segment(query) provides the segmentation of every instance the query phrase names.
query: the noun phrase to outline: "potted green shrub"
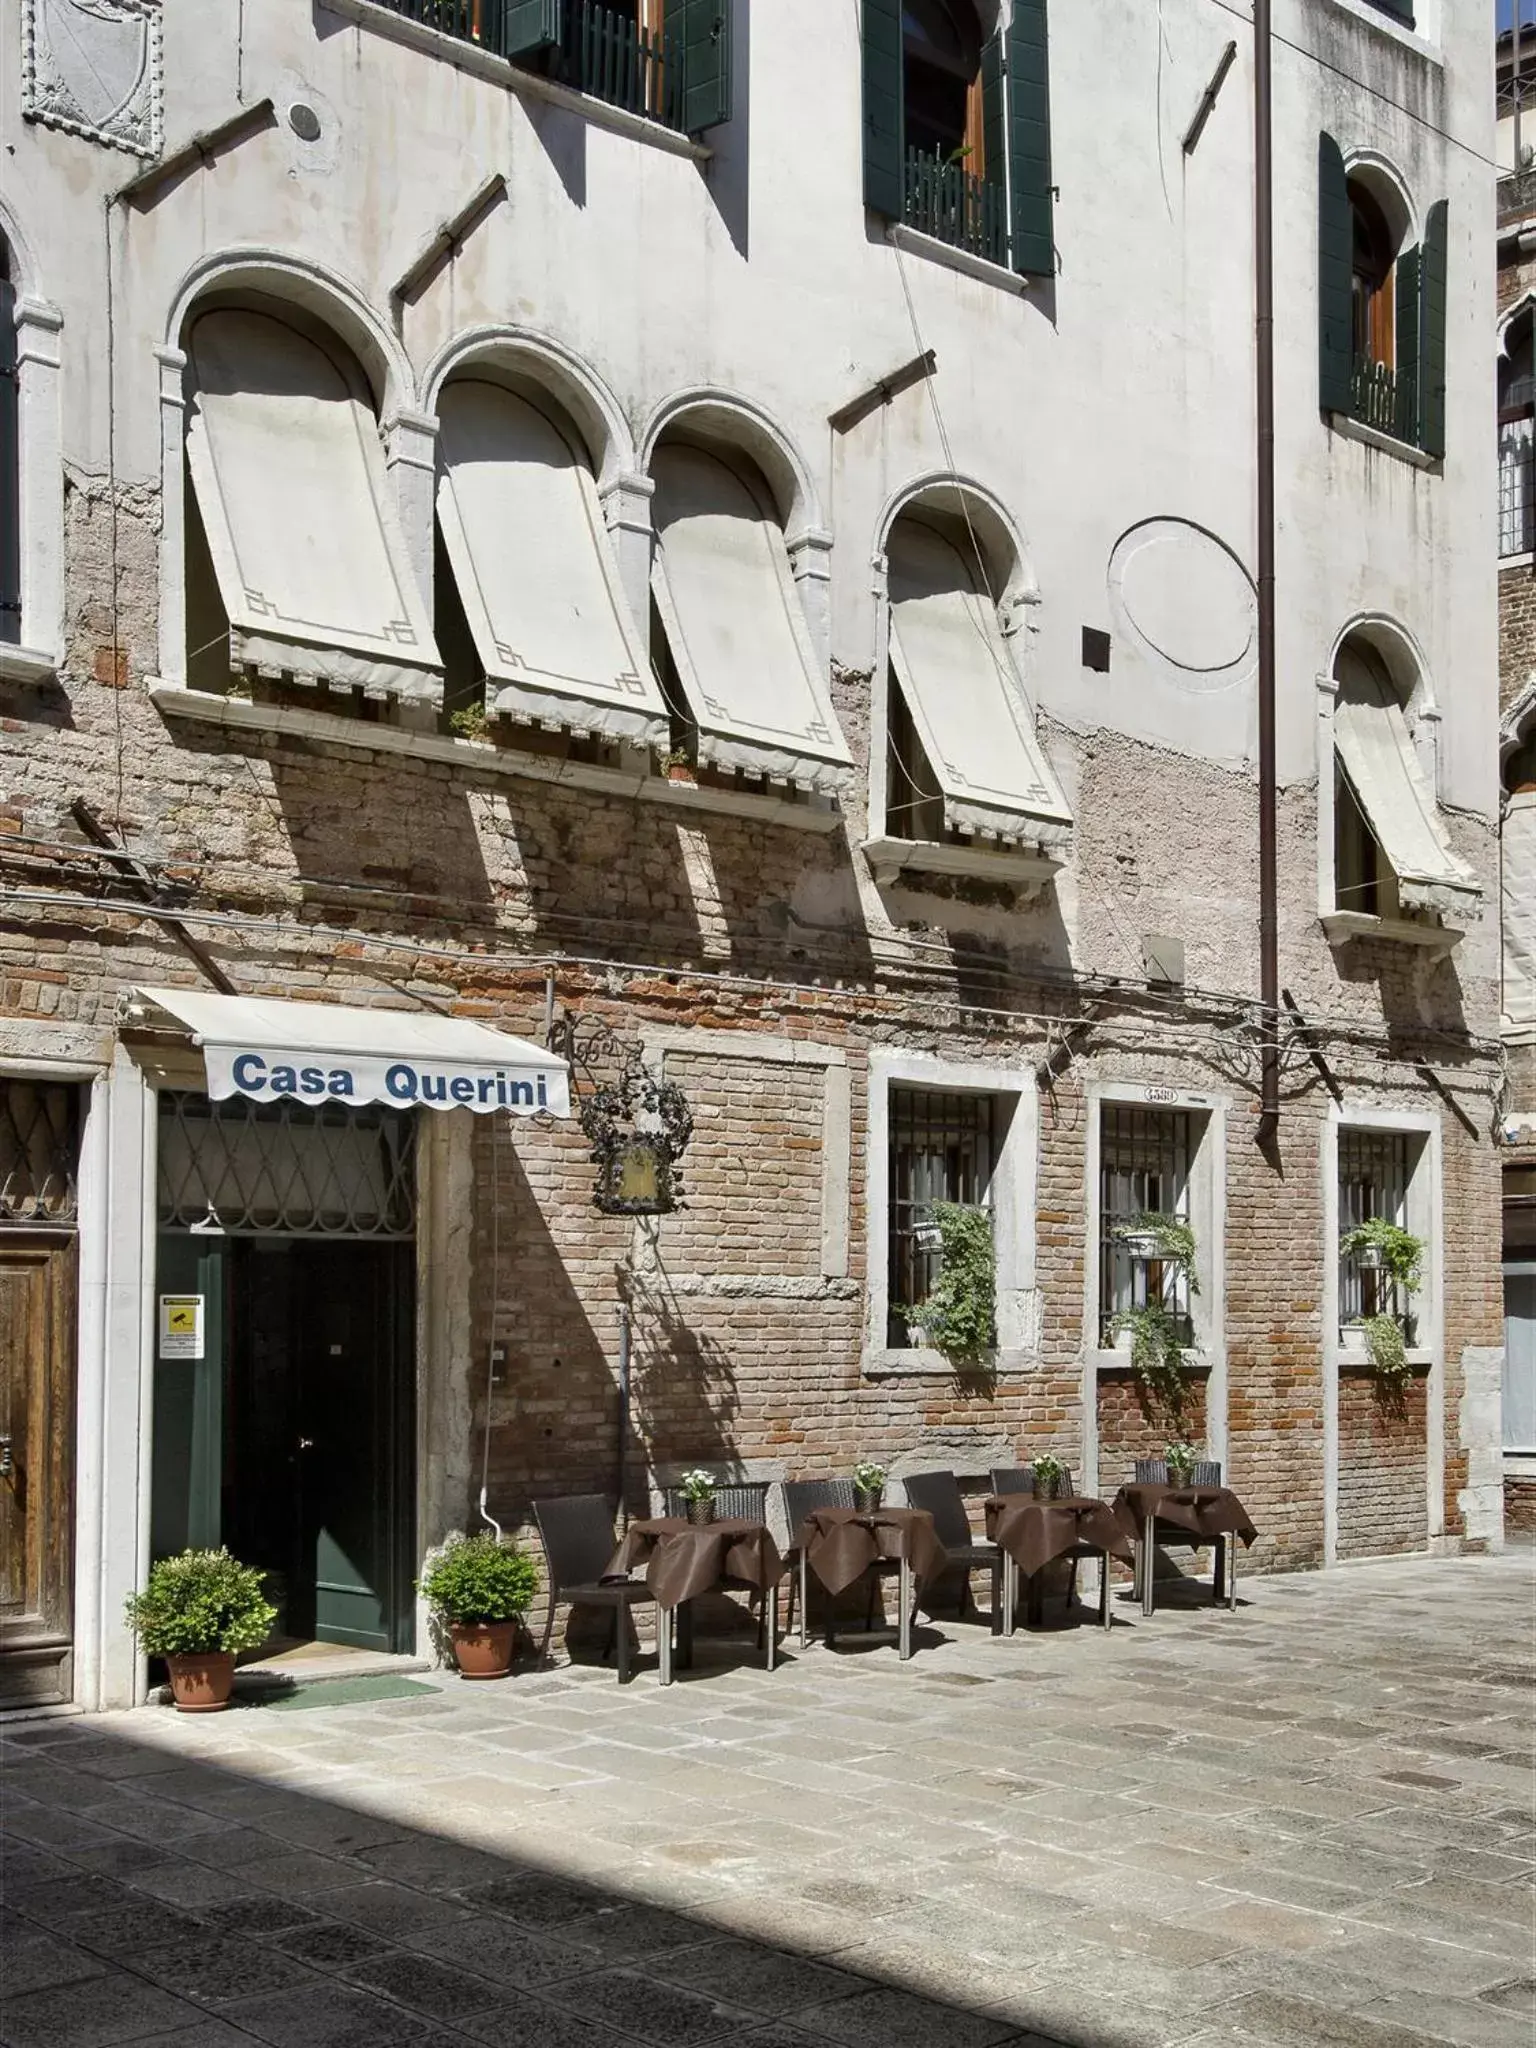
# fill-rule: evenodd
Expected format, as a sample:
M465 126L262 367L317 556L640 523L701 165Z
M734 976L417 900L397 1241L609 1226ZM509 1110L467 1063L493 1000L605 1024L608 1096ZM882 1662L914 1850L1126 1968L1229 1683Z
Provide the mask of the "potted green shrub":
M683 1474L678 1486L685 1500L688 1521L697 1525L707 1525L715 1519L717 1481L712 1472L701 1468L696 1468Z
M885 1467L873 1461L861 1461L853 1468L852 1479L856 1508L863 1513L873 1513L881 1507L887 1473Z
M933 1204L932 1223L939 1233L942 1260L934 1285L925 1302L904 1311L914 1336L960 1365L975 1365L996 1347L995 1285L995 1253L991 1211L981 1207L943 1202Z
M478 1680L504 1677L510 1669L518 1626L539 1586L536 1562L514 1542L487 1531L468 1536L454 1535L429 1561L416 1588L447 1628L461 1677Z
M1360 1271L1378 1273L1407 1300L1418 1291L1422 1280L1423 1242L1411 1232L1382 1217L1370 1217L1341 1235L1340 1258L1351 1261ZM1388 1387L1399 1388L1410 1374L1404 1318L1378 1310L1359 1324L1376 1376Z
M1035 1478L1036 1498L1053 1499L1058 1497L1065 1469L1061 1460L1050 1454L1044 1454L1033 1459L1031 1467Z
M146 1654L166 1659L173 1698L180 1712L212 1712L226 1708L231 1698L236 1654L259 1648L269 1634L277 1610L264 1599L261 1572L242 1564L223 1547L215 1550L189 1551L154 1562L144 1589L129 1596L124 1606L127 1620Z
M1197 1245L1192 1225L1185 1219L1166 1212L1149 1212L1140 1213L1112 1230L1113 1239L1137 1262L1171 1265L1187 1278L1191 1293L1199 1292L1195 1271Z

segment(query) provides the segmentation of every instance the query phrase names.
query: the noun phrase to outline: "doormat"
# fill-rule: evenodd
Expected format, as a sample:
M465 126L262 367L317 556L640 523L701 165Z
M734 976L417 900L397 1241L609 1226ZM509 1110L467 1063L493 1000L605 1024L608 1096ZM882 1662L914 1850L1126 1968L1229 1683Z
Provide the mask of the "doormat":
M409 1697L418 1694L436 1692L438 1688L410 1678L388 1674L379 1674L312 1682L294 1686L292 1690L259 1700L261 1707L279 1711L301 1710Z

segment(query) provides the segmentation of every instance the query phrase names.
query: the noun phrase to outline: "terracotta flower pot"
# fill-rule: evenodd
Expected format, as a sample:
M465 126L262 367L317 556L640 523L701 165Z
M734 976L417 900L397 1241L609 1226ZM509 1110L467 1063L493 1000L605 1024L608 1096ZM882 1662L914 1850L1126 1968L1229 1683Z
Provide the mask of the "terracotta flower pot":
M509 1673L517 1628L516 1619L479 1623L451 1622L449 1628L459 1674L466 1679L478 1680L500 1678Z
M702 1499L690 1499L687 1503L687 1518L690 1523L701 1526L711 1524L715 1517L715 1501L713 1497Z
M173 1698L178 1711L192 1713L221 1711L229 1706L233 1684L235 1662L234 1653L211 1651L204 1653L173 1655L166 1658Z

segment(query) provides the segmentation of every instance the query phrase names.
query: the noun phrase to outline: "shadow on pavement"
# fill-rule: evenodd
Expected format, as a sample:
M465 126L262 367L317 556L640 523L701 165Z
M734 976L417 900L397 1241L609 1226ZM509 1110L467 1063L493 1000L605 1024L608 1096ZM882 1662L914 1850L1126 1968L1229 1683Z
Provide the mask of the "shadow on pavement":
M621 1866L606 1887L262 1778L71 1719L0 1725L1 2040L10 2048L241 2048L393 2048L472 2043L488 2048L788 2048L999 2048L1052 2041L1070 2048L1118 2048L1112 2035L1030 2033L1022 2005L1005 2016L962 2009L837 1967L836 1958L752 1939L752 1894L722 1882L720 1900L682 1911L625 1892ZM398 1700L372 1708L429 1743L431 1702ZM241 1722L254 1706L221 1718L231 1758L241 1752ZM862 1862L848 1877L879 1885L880 1873Z

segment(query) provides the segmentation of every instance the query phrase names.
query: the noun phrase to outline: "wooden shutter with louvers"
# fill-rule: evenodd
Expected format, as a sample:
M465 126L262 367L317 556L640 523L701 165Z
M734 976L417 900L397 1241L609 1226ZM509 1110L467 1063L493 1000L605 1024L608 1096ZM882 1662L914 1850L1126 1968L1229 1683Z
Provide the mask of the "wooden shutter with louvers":
M730 29L730 0L666 0L665 27L675 53L680 51L683 68L683 126L688 133L697 133L730 120L732 107L732 49Z
M862 0L863 161L865 205L892 220L900 220L904 210L903 29L901 0Z
M1325 131L1319 138L1319 265L1320 407L1324 412L1346 414L1351 411L1353 228L1347 178L1342 152L1337 142Z
M1394 432L1397 438L1412 445L1418 445L1420 428L1420 345L1421 255L1417 247L1401 251L1395 267L1395 332L1396 382Z
M1023 275L1054 275L1054 211L1051 152L1047 0L1015 0L1007 41L1008 159L1012 269Z
M502 19L502 55L510 59L534 54L562 42L564 30L564 0L504 0Z
M1007 110L1004 40L1000 32L983 47L981 69L982 165L967 167L1001 190L1006 189L1007 137Z
M1443 200L1430 207L1421 252L1421 304L1419 343L1420 425L1419 444L1427 454L1442 459L1446 451L1446 369L1448 245L1448 203Z

